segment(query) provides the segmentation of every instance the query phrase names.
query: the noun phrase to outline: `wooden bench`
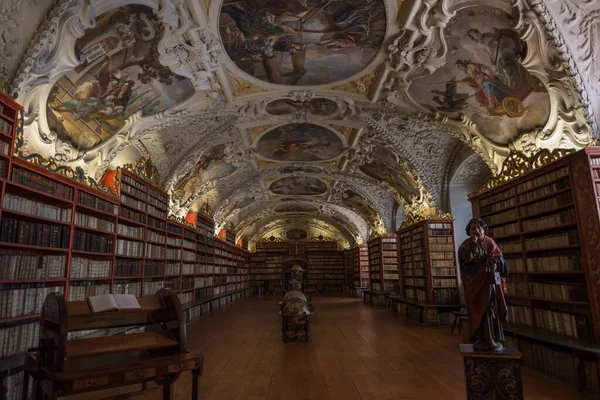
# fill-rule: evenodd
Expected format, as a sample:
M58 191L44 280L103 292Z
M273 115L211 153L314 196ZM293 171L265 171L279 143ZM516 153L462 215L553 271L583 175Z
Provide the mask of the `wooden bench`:
M173 384L182 371L192 371L192 399L198 399L198 379L203 369L203 357L186 352L186 327L180 302L175 292L169 289L161 289L153 296L138 298L141 309L91 313L87 302L66 302L61 294L51 292L46 299L41 313L39 346L28 353L25 368L23 399L27 398L28 381L30 376L34 378L34 399L55 399L59 397L141 383L144 390L147 383L153 381L162 387L163 399L173 399ZM145 331L124 335L85 337L68 340L68 333L98 329L119 328L129 326L145 326Z

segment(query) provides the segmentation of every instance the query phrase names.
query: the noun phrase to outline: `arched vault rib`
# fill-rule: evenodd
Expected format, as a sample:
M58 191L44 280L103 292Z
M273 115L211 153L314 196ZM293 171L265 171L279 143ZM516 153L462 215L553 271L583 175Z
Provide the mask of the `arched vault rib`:
M334 220L328 217L315 217L293 216L284 217L278 216L271 216L263 218L258 223L253 225L254 229L246 229L241 237L249 238L249 242L255 242L257 237L261 237L266 233L275 229L287 229L300 226L305 227L312 227L327 232L336 239L341 239L350 245L355 244L355 239L349 231Z
M237 212L233 213L229 218L221 219L220 225L226 225L231 222L238 230L239 234L250 225L255 224L257 214L261 219L263 215L280 216L282 219L291 214L276 211L277 207L299 205L312 206L319 210L313 215L320 216L337 216L339 221L344 221L347 230L351 232L356 241L363 242L368 239L370 232L370 226L363 216L343 206L329 203L323 199L300 199L291 202L282 202L275 200L254 202ZM305 216L309 214L301 214Z

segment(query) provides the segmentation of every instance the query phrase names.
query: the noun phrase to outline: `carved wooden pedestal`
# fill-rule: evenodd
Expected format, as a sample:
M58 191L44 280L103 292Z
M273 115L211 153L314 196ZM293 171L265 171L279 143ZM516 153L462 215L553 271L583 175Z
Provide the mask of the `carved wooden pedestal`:
M517 348L511 346L505 347L502 351L494 353L488 352L474 352L472 344L460 344L460 349L464 360L467 392L467 400L501 399L512 400L524 400L523 393L521 375L521 360L523 355L519 352Z

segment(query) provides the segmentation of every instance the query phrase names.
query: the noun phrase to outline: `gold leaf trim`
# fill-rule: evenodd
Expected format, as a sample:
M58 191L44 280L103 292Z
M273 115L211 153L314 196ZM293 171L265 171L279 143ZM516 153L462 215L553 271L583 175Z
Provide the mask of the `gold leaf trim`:
M172 215L168 215L168 220L187 226L192 228L196 229L196 225L192 223L189 222L183 218L179 217L176 216L171 214Z
M551 152L547 149L543 149L529 157L523 153L514 151L510 153L508 157L504 160L501 170L497 175L488 179L483 187L477 191L469 195L469 198L479 195L500 185L506 183L540 167L562 158L574 152L574 149L556 149Z
M126 169L133 173L137 176L158 187L160 186L160 177L158 171L156 167L152 162L149 152L146 157L140 157L134 164L128 163L122 166L123 169Z
M235 75L231 72L229 72L229 77L233 90L235 96L246 95L264 92L269 91L266 89L251 83Z
M423 214L409 214L400 226L399 230L404 229L411 226L426 220L444 220L453 221L454 217L450 214L436 209L433 213Z
M376 74L374 69L372 72L354 81L337 86L332 89L339 90L357 93L362 94L367 94L369 91L374 79Z

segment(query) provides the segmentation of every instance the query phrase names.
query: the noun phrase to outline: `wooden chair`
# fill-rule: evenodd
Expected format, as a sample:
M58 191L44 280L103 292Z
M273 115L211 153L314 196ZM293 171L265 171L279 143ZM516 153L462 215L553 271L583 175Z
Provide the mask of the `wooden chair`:
M92 313L86 301L66 302L62 294L52 293L47 296L41 314L39 347L31 350L26 359L23 398L26 399L29 375L34 377L34 399L54 399L64 396L141 383L144 389L151 380L161 386L164 400L172 399L173 384L182 371L192 371L192 399L196 400L198 395L198 378L202 374L203 357L186 352L186 327L180 302L175 292L170 289L161 289L153 296L138 298L142 309ZM82 338L67 340L70 332L135 326L145 326L145 331L133 334Z

